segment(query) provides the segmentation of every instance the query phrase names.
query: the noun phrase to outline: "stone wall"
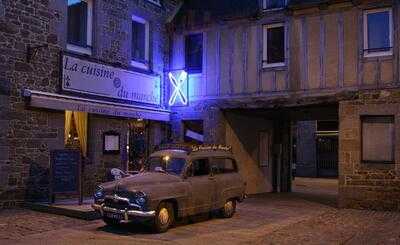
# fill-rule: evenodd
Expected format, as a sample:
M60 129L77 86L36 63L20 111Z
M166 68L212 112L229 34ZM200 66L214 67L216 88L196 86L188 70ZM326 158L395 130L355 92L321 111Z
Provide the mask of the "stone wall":
M231 146L236 159L238 162L239 171L247 184L246 189L246 194L252 194L269 192L273 192L273 169L272 152L266 150L266 152L261 152L260 139L261 133L268 133L270 137L269 148L272 144L272 140L273 122L259 117L251 117L243 115L239 113L225 113L224 119L226 125L224 130L226 139L226 144ZM262 153L268 155L263 159L267 161L264 166L260 166L260 159Z
M58 54L60 47L57 42L57 36L50 29L51 22L58 17L49 9L49 1L19 1L3 0L2 5L4 14L0 18L0 86L2 94L0 116L3 125L0 137L3 153L0 162L0 171L2 178L0 185L0 207L12 206L25 199L47 199L42 190L47 188L48 180L49 151L62 143L64 131L59 129L63 126L63 114L36 110L27 110L25 102L21 96L21 89L26 88L54 92L58 89ZM35 59L28 63L26 59L28 46L38 46L48 43L48 47L40 50Z
M97 115L90 115L88 123L88 158L84 167L83 182L84 180L83 191L86 195L91 195L98 184L107 181L107 172L112 168L116 168L125 169L126 165L126 134L128 130L128 120L117 118L113 118ZM103 154L103 134L109 131L114 131L120 134L120 154Z
M34 109L26 106L26 102L21 94L22 89L31 89L45 92L58 93L60 89L59 78L60 74L59 53L66 49L67 11L66 1L30 0L0 0L0 207L12 206L24 200L36 200L47 199L47 194L49 159L49 152L53 149L63 148L64 130L64 112ZM174 0L164 0L162 8L143 0L94 0L94 37L92 58L98 59L113 63L127 69L134 69L129 67L131 31L130 25L132 14L140 15L150 21L152 35L151 58L152 66L154 73L163 75L164 68L168 67L168 37L165 26L166 20L178 2ZM87 180L88 192L102 179L104 166L110 162L114 166L120 166L123 155L110 160L111 156L102 156L101 133L111 128L126 133L126 120L93 116L89 118L89 122L95 129L89 129L89 139L95 146L95 150L89 142L91 156L85 171L85 180ZM26 57L28 48L37 46L48 45L39 49L36 56L28 62Z
M400 210L400 126L399 122L400 118L400 91L380 91L362 94L358 100L341 102L339 109L339 169L339 206L349 208L364 208L382 210ZM361 115L394 115L395 119L395 164L369 164L361 162Z

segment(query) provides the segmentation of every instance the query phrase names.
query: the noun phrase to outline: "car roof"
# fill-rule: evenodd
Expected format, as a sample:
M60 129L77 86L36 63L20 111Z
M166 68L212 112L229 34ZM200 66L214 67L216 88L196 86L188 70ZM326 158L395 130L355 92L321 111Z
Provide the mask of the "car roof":
M187 159L189 158L210 157L221 157L234 158L232 153L228 151L216 150L204 150L192 152L184 151L186 150L168 149L164 149L166 150L162 150L156 151L149 156L152 157L160 157L164 156L169 155L176 158L183 158Z
M150 153L150 157L160 157L168 155L178 158L188 158L188 152L184 150L174 149L164 149L166 150L162 150L156 151L151 154Z
M209 151L199 151L190 153L190 157L192 158L203 157L223 157L234 158L232 153L231 152L215 150L211 150Z

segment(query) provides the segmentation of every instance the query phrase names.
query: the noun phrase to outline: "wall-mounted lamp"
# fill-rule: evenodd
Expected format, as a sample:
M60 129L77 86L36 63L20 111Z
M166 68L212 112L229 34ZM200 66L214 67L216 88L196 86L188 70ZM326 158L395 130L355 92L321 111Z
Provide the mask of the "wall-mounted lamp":
M34 59L35 59L36 56L39 50L43 48L48 48L48 44L43 44L45 45L36 46L34 47L28 46L27 53L27 62L29 63Z

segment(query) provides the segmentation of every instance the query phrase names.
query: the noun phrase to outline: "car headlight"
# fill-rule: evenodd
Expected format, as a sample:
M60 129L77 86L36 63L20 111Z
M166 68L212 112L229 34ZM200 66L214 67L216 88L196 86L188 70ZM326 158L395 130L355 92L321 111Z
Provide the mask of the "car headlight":
M144 197L140 197L136 199L136 202L141 206L142 206L146 203L146 199Z
M144 206L146 204L147 198L146 200L146 195L142 192L138 192L136 195L135 201L137 205L138 204L140 206Z
M104 188L103 188L100 186L98 186L95 191L94 196L94 197L96 200L99 199L104 199L105 194L104 193Z

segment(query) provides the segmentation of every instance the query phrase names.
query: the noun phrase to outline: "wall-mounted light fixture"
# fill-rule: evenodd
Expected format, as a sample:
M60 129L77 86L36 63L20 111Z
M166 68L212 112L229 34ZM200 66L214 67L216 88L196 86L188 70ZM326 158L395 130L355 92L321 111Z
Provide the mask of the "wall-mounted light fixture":
M35 59L36 56L39 50L44 48L48 48L48 44L43 44L45 45L35 46L34 47L28 46L27 51L27 62L29 63L34 59Z

